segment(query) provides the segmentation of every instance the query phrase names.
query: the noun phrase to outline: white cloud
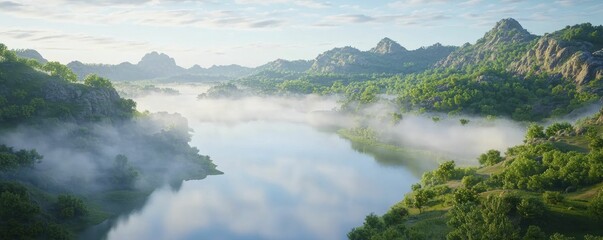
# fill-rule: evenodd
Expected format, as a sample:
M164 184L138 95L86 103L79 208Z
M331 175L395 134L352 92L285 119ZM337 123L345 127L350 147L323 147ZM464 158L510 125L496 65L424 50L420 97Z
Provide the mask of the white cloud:
M58 31L41 29L0 29L0 33L4 38L20 40L46 46L45 48L65 48L67 45L69 49L73 49L79 46L94 46L100 48L120 48L124 49L141 48L145 48L149 47L149 44L145 42L141 42L122 40L109 37L102 37L83 34L71 33L67 33Z
M261 5L284 4L289 4L294 5L311 8L326 8L331 6L331 4L327 2L327 3L320 2L311 0L235 0L235 3L240 4L246 5L250 4Z

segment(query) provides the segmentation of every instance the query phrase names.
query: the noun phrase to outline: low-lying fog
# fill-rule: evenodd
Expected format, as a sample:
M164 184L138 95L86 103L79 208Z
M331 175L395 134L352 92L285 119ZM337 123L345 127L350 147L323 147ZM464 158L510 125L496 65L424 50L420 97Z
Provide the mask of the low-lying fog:
M504 150L523 141L525 125L504 119L488 120L480 118L463 116L470 123L462 125L459 117L440 116L440 121L433 121L434 114L415 115L407 114L396 124L392 123L391 113L394 109L389 104L379 104L363 110L360 118L336 112L339 105L334 97L311 96L295 97L248 97L236 99L197 99L197 95L206 91L209 87L196 85L168 85L182 94L178 95L151 94L137 98L139 110L176 112L186 117L193 131L191 144L212 158L224 175L209 177L200 181L186 181L178 191L163 189L154 192L143 209L116 221L107 235L109 239L137 238L143 239L344 239L352 227L361 226L364 216L372 212L382 215L394 204L402 200L405 193L410 191L410 185L419 181L422 173L437 167L436 161L455 159L461 164L476 164L478 155L490 149ZM340 128L368 127L378 132L379 137L411 151L387 151L343 139L335 131Z
M313 95L298 97L247 97L235 99L196 99L197 95L206 91L208 87L204 85L168 85L168 87L178 90L181 94L177 96L166 96L158 94L149 95L136 99L139 110L176 112L180 113L191 121L211 122L229 124L234 124L251 121L277 121L307 124L316 127L331 127L348 128L361 126L367 126L378 131L383 138L402 145L424 149L450 155L450 159L472 163L476 163L475 158L480 154L490 149L497 149L503 152L509 147L522 142L526 125L503 119L487 120L483 118L466 116L458 117L450 117L432 114L415 115L411 114L405 114L400 122L393 124L388 118L394 110L391 106L381 104L362 111L366 118L361 119L347 115L334 112L340 105L335 97L328 97ZM468 124L462 126L458 120L462 118L470 120ZM440 116L440 120L436 122L431 117Z

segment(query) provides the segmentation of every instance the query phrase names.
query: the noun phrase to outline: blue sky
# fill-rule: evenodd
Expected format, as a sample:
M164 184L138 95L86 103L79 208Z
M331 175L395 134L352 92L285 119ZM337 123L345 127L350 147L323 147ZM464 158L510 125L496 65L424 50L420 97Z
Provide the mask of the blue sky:
M579 0L541 1L513 0L499 1L477 0L452 1L444 0L378 0L362 1L272 0L35 0L0 0L0 41L12 48L34 48L47 58L65 63L76 60L88 63L119 63L125 61L136 63L146 53L152 51L162 52L174 57L179 65L187 67L197 64L206 67L213 65L236 64L247 66L257 66L277 58L292 59L312 59L322 52L335 47L351 46L367 51L384 37L389 37L409 49L432 45L437 42L447 45L461 45L466 42L474 43L500 19L511 17L516 19L530 32L540 35L560 29L567 25L589 22L595 25L603 25L603 0Z

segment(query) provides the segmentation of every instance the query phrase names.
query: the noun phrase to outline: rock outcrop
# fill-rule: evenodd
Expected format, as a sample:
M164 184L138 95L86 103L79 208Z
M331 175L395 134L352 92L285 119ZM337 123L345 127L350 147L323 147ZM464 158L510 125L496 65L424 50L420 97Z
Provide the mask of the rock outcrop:
M511 45L515 47L527 45L533 40L537 38L537 36L529 33L528 31L521 26L521 24L514 19L508 18L509 19L504 19L496 23L495 27L488 32L473 45L466 44L452 53L446 58L436 64L436 67L463 67L469 65L474 65L484 61L494 61L498 58L507 54L503 48L503 47Z
M73 84L57 79L48 79L41 88L42 92L42 98L48 102L55 102L66 103L74 105L76 110L71 112L71 116L76 120L104 119L107 118L118 118L127 114L126 110L121 104L123 100L114 88L95 88L79 84Z
M408 51L407 49L401 46L401 45L394 41L389 38L384 38L378 43L376 47L372 48L369 52L381 55L396 54L400 54L405 52Z
M579 85L585 84L592 80L603 78L603 50L595 51L591 53L592 46L589 42L575 41L570 42L557 39L548 35L544 35L538 42L521 60L511 65L511 69L515 70L518 74L538 73L559 74L567 79L575 82Z

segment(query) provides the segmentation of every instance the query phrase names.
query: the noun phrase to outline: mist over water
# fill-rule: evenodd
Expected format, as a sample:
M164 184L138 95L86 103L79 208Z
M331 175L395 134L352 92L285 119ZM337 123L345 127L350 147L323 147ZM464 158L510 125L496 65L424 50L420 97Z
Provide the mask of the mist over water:
M470 124L462 126L457 118L445 118L435 123L430 116L404 115L402 121L394 125L385 120L391 108L386 105L374 107L365 111L368 118L359 118L335 112L339 105L336 98L316 96L292 97L251 97L236 99L196 99L197 95L207 90L207 85L169 85L179 91L180 95L149 95L136 99L140 111L179 113L187 118L192 131L192 145L200 149L200 153L210 155L224 175L212 176L200 181L186 181L178 191L167 188L155 191L141 211L118 218L106 237L110 239L134 238L149 239L343 239L352 227L361 225L364 216L372 212L383 215L391 205L401 200L412 184L419 181L421 174L436 167L439 160L454 159L474 164L478 155L490 149L503 149L522 142L525 126L506 120L487 121L479 118L469 118ZM392 143L439 154L444 159L428 154L410 154L402 152L383 152L345 140L324 126L344 128L368 126L379 131L380 135Z

